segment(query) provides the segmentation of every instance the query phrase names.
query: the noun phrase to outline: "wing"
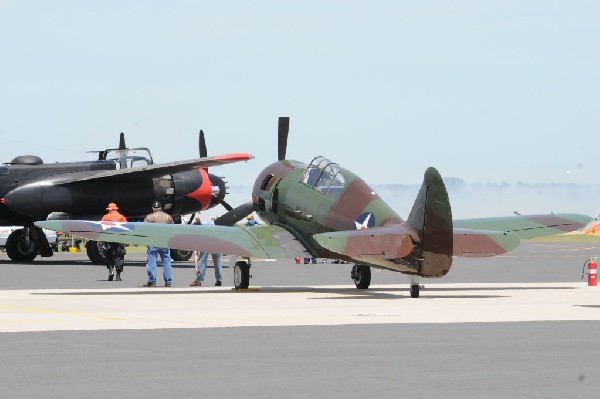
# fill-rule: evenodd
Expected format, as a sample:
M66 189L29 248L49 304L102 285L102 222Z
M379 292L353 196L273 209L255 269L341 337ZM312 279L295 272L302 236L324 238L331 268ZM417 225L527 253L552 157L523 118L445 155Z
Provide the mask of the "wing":
M498 255L512 250L520 244L520 240L549 235L559 234L576 230L586 225L592 218L586 215L572 214L550 214L548 215L525 215L504 217L454 220L454 255L473 257Z
M148 245L171 248L201 251L248 257L280 259L310 256L304 247L291 234L281 227L273 226L264 226L251 228L205 225L160 224L152 223L132 223L81 221L51 221L35 222L37 226L51 230L67 232L77 236L97 241L106 241L137 245Z
M64 184L76 181L84 181L95 180L109 177L111 178L134 174L142 174L153 177L159 177L168 174L172 174L186 171L198 168L204 168L243 161L247 161L254 158L252 155L241 153L239 154L231 154L187 160L129 168L125 168L117 170L91 171L71 173L44 178L44 180L52 184Z

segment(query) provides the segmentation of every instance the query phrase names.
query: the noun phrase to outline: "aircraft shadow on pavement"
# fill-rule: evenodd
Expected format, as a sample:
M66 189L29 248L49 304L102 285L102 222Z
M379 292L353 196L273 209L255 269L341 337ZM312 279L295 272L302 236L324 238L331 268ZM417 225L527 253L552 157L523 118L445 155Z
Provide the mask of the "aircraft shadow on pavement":
M0 260L0 265L32 265L55 266L72 266L105 267L105 265L99 265L86 260L37 260L27 263L17 263L10 260ZM194 264L189 262L182 262L172 261L172 268L194 268ZM146 260L141 261L127 261L124 266L125 268L130 267L146 267ZM208 266L208 268L213 268L213 266ZM228 268L228 266L223 266L223 268ZM162 266L159 262L159 267L163 267Z
M577 288L575 287L538 287L540 286L532 287L516 287L509 286L505 287L483 287L451 288L441 288L443 287L435 288L429 288L431 287L424 288L422 292L440 291L444 292L445 291L494 291L513 290L517 291L524 290L572 290Z
M394 287L394 288L366 290L358 290L354 288L328 288L306 287L265 287L253 289L246 291L244 290L238 291L231 288L205 290L201 288L188 289L187 290L159 287L155 288L149 288L142 290L104 291L98 290L92 291L41 293L32 293L32 295L56 295L79 296L104 296L119 295L123 296L150 295L186 295L191 294L204 295L209 294L260 295L261 293L278 294L298 293L319 294L335 294L340 296L330 297L320 297L306 298L311 300L364 299L400 299L411 298L407 289ZM496 295L438 295L430 296L425 290L419 299L477 299L502 298L508 296Z

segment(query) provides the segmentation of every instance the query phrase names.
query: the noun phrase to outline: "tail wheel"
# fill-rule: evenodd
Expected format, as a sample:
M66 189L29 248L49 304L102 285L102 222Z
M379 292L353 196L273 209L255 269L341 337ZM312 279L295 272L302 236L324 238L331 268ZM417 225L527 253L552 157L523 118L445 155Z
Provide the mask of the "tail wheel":
M31 235L26 236L26 229L17 229L10 234L6 242L6 252L10 259L17 262L30 262L34 260L38 254L39 248L36 242L32 239Z
M411 284L410 289L410 294L412 298L417 298L419 297L420 285L418 284Z
M351 276L355 284L357 289L368 289L370 285L371 279L371 271L369 266L359 265L354 265L351 272Z
M243 289L247 289L249 286L250 275L249 271L250 269L249 265L244 261L237 261L234 267L234 286L236 290Z
M171 258L175 261L187 261L192 257L193 251L177 249L171 249L170 252Z

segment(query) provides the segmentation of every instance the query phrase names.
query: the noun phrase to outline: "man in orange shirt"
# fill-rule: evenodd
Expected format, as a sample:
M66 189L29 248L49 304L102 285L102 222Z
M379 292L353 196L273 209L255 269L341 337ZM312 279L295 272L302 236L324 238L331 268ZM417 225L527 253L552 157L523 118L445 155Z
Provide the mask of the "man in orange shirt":
M116 271L116 281L122 281L120 276L124 266L124 256L126 252L124 245L119 243L105 242L98 242L99 253L104 256L106 260L109 273L108 281L112 281L115 276ZM102 217L101 221L127 222L126 217L117 211L119 209L115 203L109 203L106 209L108 213Z

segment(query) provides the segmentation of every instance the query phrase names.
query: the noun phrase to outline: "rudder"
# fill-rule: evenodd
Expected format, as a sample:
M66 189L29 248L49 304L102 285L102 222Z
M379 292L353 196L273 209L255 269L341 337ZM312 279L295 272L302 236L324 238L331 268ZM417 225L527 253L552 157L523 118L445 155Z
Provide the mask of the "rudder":
M411 262L416 268L418 275L426 277L442 277L451 269L453 249L453 228L451 207L445 185L441 176L435 168L429 167L425 172L422 185L405 225L417 234L418 240L415 244L415 248L411 254Z

